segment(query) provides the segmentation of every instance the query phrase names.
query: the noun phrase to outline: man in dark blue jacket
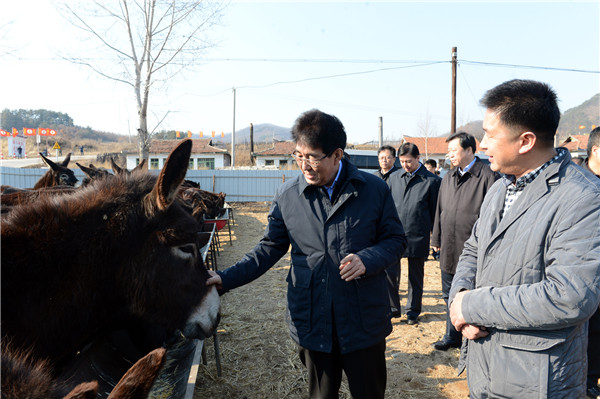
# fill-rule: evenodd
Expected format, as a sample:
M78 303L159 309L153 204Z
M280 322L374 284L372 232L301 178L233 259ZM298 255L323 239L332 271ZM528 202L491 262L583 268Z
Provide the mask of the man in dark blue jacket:
M397 263L406 245L406 239L389 190L384 181L373 175L360 171L344 157L346 135L343 125L336 117L317 110L310 110L300 116L291 131L297 146L293 154L304 175L284 183L278 190L272 203L264 236L257 246L240 261L226 270L215 273L208 283L216 284L224 292L248 283L262 275L286 254L291 244L291 265L288 277L288 318L291 336L300 345L299 354L309 373L309 394L311 398L337 398L343 371L346 375L353 398L384 398L386 382L385 338L392 330L384 269Z
M429 254L430 245L430 235L432 230L439 188L441 179L427 170L420 161L420 153L418 147L412 143L403 143L398 150L398 156L403 169L391 175L387 181L392 193L396 208L407 238L407 247L402 256L408 259L408 289L406 309L407 321L409 325L416 324L422 309L422 299L425 261ZM390 293L392 312L400 310L399 292L400 262L386 270Z

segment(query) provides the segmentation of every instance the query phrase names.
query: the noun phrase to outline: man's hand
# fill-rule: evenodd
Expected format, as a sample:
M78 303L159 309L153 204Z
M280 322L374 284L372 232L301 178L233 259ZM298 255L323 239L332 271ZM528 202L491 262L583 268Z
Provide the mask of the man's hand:
M206 281L206 285L216 285L216 288L219 290L223 288L222 285L222 280L219 274L211 270L208 270L209 273L211 277Z
M455 297L450 306L450 318L452 323L457 331L462 331L462 328L467 324L463 317L462 310L462 300L464 296L468 291L466 290L458 293Z
M450 315L451 321L457 331L460 331L464 337L471 340L481 338L489 335L489 333L484 326L478 326L466 323L462 313L462 300L464 296L468 291L466 290L458 293L455 297L450 307Z
M350 281L366 273L366 268L363 263L359 256L353 254L349 254L341 260L341 263L339 267L340 271L341 278L346 281Z
M462 329L461 331L462 335L468 339L474 340L475 339L483 337L489 335L489 331L487 331L485 327L468 324L466 324Z
M432 246L431 248L436 252L439 252L440 251L440 247Z

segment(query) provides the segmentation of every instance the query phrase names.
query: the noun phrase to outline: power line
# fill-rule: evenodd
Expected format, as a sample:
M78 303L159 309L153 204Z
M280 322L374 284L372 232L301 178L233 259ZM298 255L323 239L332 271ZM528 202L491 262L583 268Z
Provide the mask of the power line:
M569 68L548 67L540 66L536 66L513 64L508 64L498 63L484 62L464 60L460 60L459 63L470 65L489 66L500 67L513 68L534 69L547 70L551 70L569 72L592 73L600 74L600 71L596 70L585 70Z
M296 80L275 82L273 83L262 85L258 85L238 86L238 88L249 89L264 88L282 84L289 84L298 83L315 80L327 79L341 77L364 74L374 73L384 71L400 69L419 67L432 65L442 63L446 63L449 61L435 61L425 64L413 65L393 67L383 68L378 69L338 74L306 78Z
M416 66L436 64L439 63L449 63L449 60L406 60L384 59L321 59L299 58L231 58L224 57L220 58L214 58L192 59L186 61L199 62L257 62L280 63L326 63L349 64L421 64ZM566 68L539 66L533 65L512 64L464 60L458 59L459 64L495 67L517 68L562 71L569 72L592 73L599 74L600 70L586 70L574 68ZM52 57L47 58L23 57L14 57L18 61L66 61L62 58ZM81 58L85 61L110 61L114 58L105 58Z

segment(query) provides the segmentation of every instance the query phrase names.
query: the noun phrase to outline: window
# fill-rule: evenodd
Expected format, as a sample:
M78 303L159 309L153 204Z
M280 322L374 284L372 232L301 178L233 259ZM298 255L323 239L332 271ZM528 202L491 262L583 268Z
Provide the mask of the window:
M190 158L189 161L188 169L194 169L194 158Z
M150 169L158 169L159 167L159 159L157 158L150 158Z
M265 166L274 166L274 160L265 160Z
M279 166L282 168L287 167L288 163L288 161L286 160L280 160L279 162Z
M198 157L197 162L198 169L214 169L215 167L215 162L214 158L199 158Z
M138 166L140 162L140 159L139 158L135 158L135 165Z

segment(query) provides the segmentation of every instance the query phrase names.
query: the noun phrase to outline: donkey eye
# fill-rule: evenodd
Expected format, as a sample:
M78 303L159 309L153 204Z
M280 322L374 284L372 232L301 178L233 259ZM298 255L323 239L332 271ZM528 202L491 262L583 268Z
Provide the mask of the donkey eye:
M195 244L189 243L191 244L186 244L178 246L171 247L171 250L172 254L182 259L192 259L196 257L198 253L198 252L197 248Z
M186 244L188 245L183 245L179 247L180 250L186 253L193 254L197 251L196 249L196 245L194 244Z

